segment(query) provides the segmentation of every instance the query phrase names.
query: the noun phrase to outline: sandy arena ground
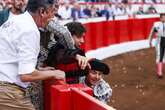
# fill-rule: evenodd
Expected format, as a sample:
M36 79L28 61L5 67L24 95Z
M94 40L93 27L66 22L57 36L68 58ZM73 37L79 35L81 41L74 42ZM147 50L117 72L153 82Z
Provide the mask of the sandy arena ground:
M113 90L113 95L109 104L110 105L118 110L165 110L165 71L164 74L164 78L159 80L156 76L155 55L154 47L150 49L145 49L116 56L103 60L106 63L111 67L111 72L108 76L104 76L105 80L109 82Z

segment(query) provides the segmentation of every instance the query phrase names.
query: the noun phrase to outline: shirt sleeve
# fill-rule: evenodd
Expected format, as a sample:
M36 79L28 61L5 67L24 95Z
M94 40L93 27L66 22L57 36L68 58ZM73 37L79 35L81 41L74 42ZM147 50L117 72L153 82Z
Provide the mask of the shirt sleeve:
M158 30L154 27L156 27L155 24L157 23L154 23L152 27L148 37L149 41L151 41L153 37L154 33Z
M26 32L22 32L17 40L17 47L16 47L17 49L19 62L18 60L18 74L30 74L34 71L36 67L37 59L39 53L40 47L40 35L37 29L36 31L34 30L30 30Z

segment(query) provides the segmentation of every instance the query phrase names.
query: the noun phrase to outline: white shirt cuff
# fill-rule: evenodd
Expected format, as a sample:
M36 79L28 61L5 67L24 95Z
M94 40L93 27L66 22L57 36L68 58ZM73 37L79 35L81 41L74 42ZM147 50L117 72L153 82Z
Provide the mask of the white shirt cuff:
M21 75L22 74L30 74L35 70L36 64L34 63L23 63L25 64L20 64L19 67L19 72L17 72Z

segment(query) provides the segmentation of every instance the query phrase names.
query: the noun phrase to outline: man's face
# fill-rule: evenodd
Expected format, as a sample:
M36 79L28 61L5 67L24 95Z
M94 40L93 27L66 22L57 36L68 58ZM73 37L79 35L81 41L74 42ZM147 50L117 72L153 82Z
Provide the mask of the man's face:
M12 0L14 1L13 8L19 13L23 12L24 10L25 12L25 8L28 2L28 0Z
M88 82L92 85L95 85L102 77L101 73L98 71L94 70L90 70L88 76L87 74L87 78Z
M84 33L80 36L73 35L73 39L75 43L76 48L77 47L79 47L84 43L84 39L85 33Z
M13 6L13 2L15 1L12 0L4 0L4 2L6 6L6 7L11 8Z
M41 14L37 17L39 17L39 21L36 22L38 22L38 26L42 28L45 28L51 18L53 18L55 14L55 7L53 6L51 6L46 9L42 9L42 12L39 13Z
M165 22L165 15L162 15L160 18L161 21L164 22Z
M53 7L54 9L54 14L57 14L58 12L59 7L59 3L57 2L55 2Z

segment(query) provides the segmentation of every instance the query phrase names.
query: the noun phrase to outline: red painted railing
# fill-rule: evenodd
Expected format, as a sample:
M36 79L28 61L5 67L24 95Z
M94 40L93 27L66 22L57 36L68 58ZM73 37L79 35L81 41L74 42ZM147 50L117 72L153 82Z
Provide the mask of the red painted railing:
M98 48L107 46L108 45L116 44L124 42L134 41L146 39L148 36L151 28L154 22L159 20L159 18L146 18L142 19L135 19L121 20L109 21L105 21L93 23L86 23L85 26L87 28L87 32L85 38L85 42L84 47L86 51L90 50L94 50Z
M51 109L49 110L114 110L114 109L107 105L97 100L92 96L92 92L91 88L88 87L83 85L84 84L74 84L72 85L55 85L51 87L51 101L50 105Z
M84 93L84 92L79 90L75 88L72 89L73 105L73 109L71 110L115 110L115 109L97 100L93 97L88 94Z

